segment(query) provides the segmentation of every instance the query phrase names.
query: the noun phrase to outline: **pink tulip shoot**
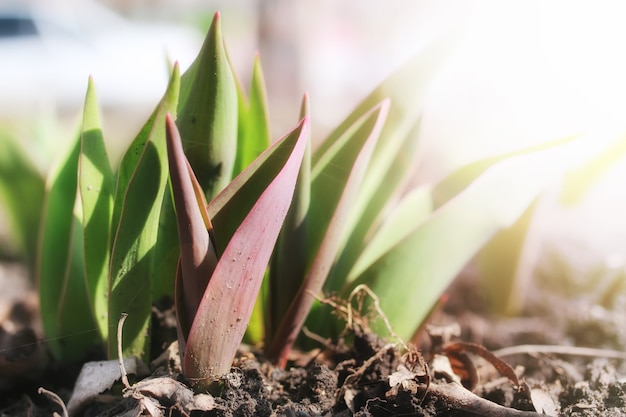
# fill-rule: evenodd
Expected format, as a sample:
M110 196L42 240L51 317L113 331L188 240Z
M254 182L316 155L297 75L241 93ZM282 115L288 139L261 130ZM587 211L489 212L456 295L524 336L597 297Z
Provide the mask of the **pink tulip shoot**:
M188 378L201 386L208 387L228 373L249 321L266 270L284 220L291 203L298 173L307 143L309 124L308 118L304 118L292 133L276 143L264 153L270 153L286 140L294 143L290 154L274 178L270 179L262 192L232 236L225 249L218 259L212 234L213 229L207 213L202 193L184 155L180 136L173 120L169 115L166 120L166 128L171 187L174 198L180 243L180 258L176 281L176 307L179 323L179 339L183 361L183 371ZM238 186L239 182L235 179L222 193L233 193L230 188ZM217 234L221 230L216 223ZM244 171L241 176L250 175Z
M167 148L170 173L170 179L177 218L180 253L176 282L176 299L183 303L176 308L183 308L183 311L178 311L179 325L179 332L185 335L189 334L190 321L195 315L206 287L217 263L217 256L212 235L212 227L206 211L206 203L195 176L183 152L182 144L179 132L169 114L166 119Z

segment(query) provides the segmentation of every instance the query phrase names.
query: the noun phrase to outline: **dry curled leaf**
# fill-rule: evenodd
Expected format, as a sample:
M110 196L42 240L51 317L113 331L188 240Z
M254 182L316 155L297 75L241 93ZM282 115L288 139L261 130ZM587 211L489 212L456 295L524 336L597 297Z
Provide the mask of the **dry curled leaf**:
M554 416L558 415L559 411L559 407L552 398L547 392L541 389L537 388L532 388L530 391L530 396L533 406L537 412L550 416Z
M67 405L68 411L70 415L76 415L78 411L98 397L102 393L111 388L115 382L121 379L121 372L119 364L117 360L108 360L110 361L88 362L83 366L76 382L74 391ZM124 367L129 374L146 375L147 371L142 361L135 357L124 359Z
M443 346L443 351L449 359L453 370L461 379L464 386L471 390L476 387L478 380L476 369L471 359L466 353L471 353L480 356L488 362L502 375L508 378L517 388L521 385L518 377L514 370L510 365L499 358L483 346L477 344L464 342L452 342Z
M403 364L400 364L397 370L389 376L389 384L392 388L399 384L406 382L407 380L411 380L415 378L417 374L408 370Z
M454 371L451 365L450 360L447 356L436 354L433 358L431 364L431 371L435 376L442 377L449 381L453 381L461 384L461 378Z
M189 412L194 410L207 411L214 409L216 405L214 397L208 394L196 394L187 386L169 377L157 377L143 380L132 386L130 391L128 391L127 396L131 396L137 400L141 400L145 397L151 398L157 400L160 405L165 407L174 406L182 408L184 411Z

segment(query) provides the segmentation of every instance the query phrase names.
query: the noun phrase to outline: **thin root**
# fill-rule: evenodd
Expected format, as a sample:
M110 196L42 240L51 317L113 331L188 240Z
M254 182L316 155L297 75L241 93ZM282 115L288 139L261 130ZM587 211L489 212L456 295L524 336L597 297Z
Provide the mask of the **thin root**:
M409 350L407 344L396 334L391 325L387 317L380 306L379 298L368 286L364 284L360 284L354 288L350 295L348 299L348 304L347 308L348 318L347 320L349 328L353 326L352 319L353 321L352 304L353 299L359 292L364 292L372 298L375 308L379 316L383 321L390 335L399 342L399 343L405 351Z
M52 401L61 407L62 411L62 416L64 417L68 417L69 415L65 404L57 394L51 391L47 390L42 387L38 388L38 393L46 396Z

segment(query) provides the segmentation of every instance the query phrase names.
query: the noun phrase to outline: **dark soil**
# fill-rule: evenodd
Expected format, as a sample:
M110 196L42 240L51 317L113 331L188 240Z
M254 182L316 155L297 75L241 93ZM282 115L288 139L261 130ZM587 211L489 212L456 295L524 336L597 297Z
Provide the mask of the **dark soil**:
M431 317L428 330L415 339L416 347L387 343L355 325L349 332L350 347L339 341L332 346L294 356L292 366L285 370L270 366L255 349L242 350L216 396L198 395L180 374L174 351L154 362L149 376L137 376L125 390L120 381L111 389L94 397L73 414L80 416L133 416L146 415L179 416L303 416L528 416L542 414L565 416L626 416L626 356L621 351L626 344L624 300L611 300L610 309L600 300L584 296L564 296L548 288L541 288L522 314L512 318L488 317L483 310L484 301L471 278L459 279L450 290L449 302ZM62 406L36 390L41 386L57 394L65 404L69 400L79 369L48 361L43 343L37 343L34 305L28 295L17 300L3 313L0 332L0 416L47 416L62 412ZM152 348L159 353L173 339L171 311L161 304L155 314L156 331L163 336ZM513 373L486 352L491 352L516 369Z

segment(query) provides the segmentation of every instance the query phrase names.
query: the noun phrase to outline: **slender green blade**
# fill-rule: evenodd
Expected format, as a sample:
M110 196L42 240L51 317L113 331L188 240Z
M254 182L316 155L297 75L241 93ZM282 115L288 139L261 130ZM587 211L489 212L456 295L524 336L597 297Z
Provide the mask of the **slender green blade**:
M49 341L49 346L54 356L58 359L73 361L81 360L100 340L95 319L92 314L83 268L82 247L82 228L74 213L74 209L77 195L77 175L80 146L78 135L69 150L61 159L48 178L46 199L44 204L38 261L38 277L41 313L44 332Z
M332 146L323 146L314 153L311 177L311 198L312 204L307 215L307 236L306 246L308 251L306 260L307 276L310 283L301 285L300 293L305 286L316 295L323 289L336 287L341 288L347 276L332 275L334 266L341 249L342 238L349 232L348 227L352 213L352 206L361 189L364 173L352 179L352 184L348 187L349 180L355 170L366 170L372 159L361 157L367 144L377 144L389 110L389 100L384 100L349 126L342 129L344 133L333 140ZM295 335L286 333L288 327L286 320L301 320L308 312L307 327L314 332L324 335L335 333L328 323L334 323L331 319L332 312L329 306L306 299L301 308L282 321L271 348L270 358L275 361L285 358ZM311 275L313 262L325 267ZM320 248L323 241L335 242L327 244L322 255ZM355 167L356 160L361 160L366 166ZM290 332L300 331L299 327L291 326ZM341 199L345 206L338 210ZM289 340L285 346L280 340ZM302 297L310 294L298 294ZM334 224L331 231L331 220ZM305 307L311 311L305 312Z
M440 72L461 36L461 31L454 31L438 39L401 66L390 75L366 97L346 119L320 144L319 148L315 150L313 164L315 165L317 161L316 155L323 155L346 130L383 100L388 99L392 102L389 113L388 120L381 135L381 140L375 153L382 147L386 147L385 140L398 140L394 136L398 133L402 138L412 127L422 111L422 105L425 95L433 80Z
M439 297L467 262L499 231L515 223L550 180L562 174L567 165L567 153L572 150L574 142L545 150L506 159L492 166L461 192L433 213L428 220L419 225L369 267L344 289L343 294L347 295L356 285L367 284L380 299L380 304L397 334L408 339L421 323Z
M499 162L515 156L523 155L531 152L540 151L553 148L553 147L566 144L575 140L580 136L571 136L524 148L496 155L475 161L461 167L446 177L433 188L433 201L436 208L440 207L467 187L477 178L493 165Z
M269 358L283 368L286 364L287 357L314 303L314 296L320 293L336 256L351 206L358 192L384 123L389 105L388 101L384 101L354 125L354 129L349 129L344 140L339 141L322 156L312 172L311 199L315 204L310 205L307 218L308 234L308 248L312 257L303 281L280 325L268 353Z
M165 136L165 117L168 113L175 114L180 84L180 77L176 65L165 95L124 156L119 170L112 224L114 230L109 280L109 327L115 328L122 313L129 314L124 326L123 352L125 356L139 356L146 360L149 358L149 340L148 336L152 303L152 281L154 273L156 245L158 237L160 214L167 182L167 158ZM109 334L108 351L109 357L117 357L117 341L114 334Z
M238 100L235 80L227 56L221 32L220 15L216 13L199 55L182 77L177 123L182 138L186 155L206 195L207 200L211 200L215 195L229 183L232 177L237 148Z
M237 149L238 121L238 102L246 99L242 95L238 101L236 81L228 59L221 33L219 12L214 18L200 52L195 60L181 78L180 96L178 104L178 116L176 121L187 157L205 193L205 198L210 199L222 189L232 178ZM157 263L155 271L153 294L160 299L174 293L173 277L176 273L176 267L179 256L178 238L174 208L171 197L168 193L163 201L155 259Z
M458 31L441 37L396 70L359 104L355 110L327 138L314 153L313 162L314 167L322 160L321 156L339 140L351 126L378 103L385 99L390 100L391 104L385 125L383 129L357 196L353 202L350 215L346 219L345 233L340 237L341 243L337 261L331 272L325 287L327 291L336 291L344 285L347 275L366 244L366 237L376 223L381 221L383 210L389 206L392 197L398 197L401 185L406 182L412 171L418 149L419 118L422 111L422 103L425 95L433 80L447 60L460 35Z
M559 198L560 202L568 207L578 203L593 190L595 185L600 181L607 172L617 164L624 161L624 157L626 154L626 136L622 136L616 140L612 141L600 152L567 173L564 179L563 186Z
M81 151L79 159L78 174L79 187L83 221L83 239L85 270L89 297L102 336L102 340L106 342L108 335L108 304L107 300L108 286L110 231L110 224L113 207L114 176L110 166L104 142L99 118L98 109L93 81L90 76L86 97L81 138Z
M342 242L342 249L330 274L326 288L328 292L338 291L344 284L357 259L364 259L363 252L368 245L367 240L375 231L383 219L384 210L391 209L390 205L400 198L401 186L405 184L414 170L419 147L418 134L420 124L418 119L410 130L404 136L394 133L395 140L386 139L381 147L382 136L367 171L366 177L354 202L346 227L348 231ZM417 216L413 220L418 222L422 220Z
M195 318L188 338L183 367L188 378L198 378L203 385L208 385L224 375L229 371L236 352L241 342L277 238L291 202L299 169L308 139L309 119L305 119L296 129L282 141L290 144L291 151L276 175L256 200L230 240L210 280ZM276 150L276 145L268 151Z
M93 313L94 308L90 301L89 294L86 282L82 234L82 221L75 215L70 233L73 241L64 286L65 290L58 302L59 310L57 317L62 329L61 337L58 342L64 352L63 358L81 361L86 359L90 354L103 351L104 344L98 326L99 324Z
M322 240L326 238L329 225L336 211L354 167L355 162L361 153L363 148L374 135L377 141L389 110L389 101L385 100L372 109L345 131L344 135L334 142L334 146L326 148L323 155L314 155L315 162L312 169L311 178L311 200L315 202L309 211L307 220L309 229L307 245L309 252L308 266L316 256ZM338 250L342 238L347 231L346 224L350 222L349 216L345 214L341 230L334 232ZM361 189L359 186L351 197L351 204L345 209L352 212L352 205ZM335 253L332 259L327 260L330 266L337 254ZM331 288L333 287L333 283L327 283Z
M391 196L397 194L399 187L410 173L418 147L419 118L422 112L422 104L425 96L433 81L447 61L463 31L453 31L433 42L397 69L375 88L356 108L322 143L313 156L313 167L317 165L319 158L357 121L383 100L389 100L391 104L387 118L366 174L347 220L346 235L342 237L341 247L348 250L337 269L337 275L345 274L354 261L355 255L362 246L364 233L379 217L381 212L386 206ZM329 283L333 289L333 281L342 279L334 276Z
M207 209L209 217L213 223L217 253L223 253L228 243L235 232L263 191L273 180L289 158L293 150L294 142L285 139L293 135L293 131L277 141L249 165L242 173L232 180L231 184L213 199L209 203ZM294 131L301 130L302 120Z
M252 80L250 86L249 100L246 100L245 95L242 88L238 88L239 96L238 140L235 165L233 172L234 177L244 169L270 145L270 139L268 105L266 89L259 55L257 53L253 66Z
M484 289L485 301L490 311L499 314L514 314L519 312L525 301L525 295L523 291L518 293L514 290L525 286L520 280L527 277L520 276L522 265L526 260L526 267L532 268L534 255L541 246L536 242L527 242L530 237L531 229L535 215L541 196L538 196L517 220L514 224L496 233L480 250L475 257L475 264L480 282ZM535 247L530 247L527 243L531 243Z
M265 345L270 347L281 322L298 291L305 277L309 247L307 243L308 229L308 223L307 218L310 206L311 194L311 140L310 135L307 141L307 145L296 184L293 200L282 228L271 263L265 307L266 322L265 337ZM300 117L309 117L309 104L308 95L304 95Z
M152 281L152 291L154 302L160 301L171 302L174 291L174 278L180 254L179 250L175 210L171 194L172 193L166 192L163 198L158 226L157 240L154 257L154 273Z
M476 267L482 284L485 288L486 299L492 311L503 314L518 314L527 301L526 294L532 271L538 259L541 246L537 241L541 238L542 218L535 215L537 211L541 217L542 205L550 204L550 195L545 195L534 202L512 226L501 231L482 248L476 257ZM587 136L587 149L581 151L573 169L565 173L559 197L561 203L565 205L574 205L582 200L588 193L592 192L605 173L621 161L623 162L626 151L626 137L613 138L594 133Z
M373 263L380 258L394 246L410 234L413 229L425 221L433 211L433 206L431 196L431 191L429 187L419 187L414 189L402 198L402 199L394 209L388 213L384 221L376 230L376 231L370 239L350 271L346 281L358 276Z
M181 82L177 124L187 157L204 192L207 199L211 199L232 179L237 151L238 117L238 99L236 81L228 59L221 31L220 14L216 13L199 54L188 70L181 76ZM163 202L156 261L158 265L154 282L157 287L156 295L162 296L173 293L171 277L176 275L176 263L180 253L179 249L175 213L171 197L167 196Z
M45 193L45 180L41 173L37 170L33 162L29 157L27 151L22 148L15 138L2 128L0 134L0 181L0 203L3 207L3 212L6 216L7 224L11 233L11 243L15 246L8 249L16 251L26 262L34 276L41 214Z

